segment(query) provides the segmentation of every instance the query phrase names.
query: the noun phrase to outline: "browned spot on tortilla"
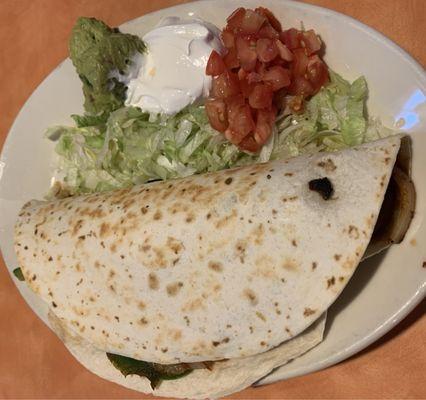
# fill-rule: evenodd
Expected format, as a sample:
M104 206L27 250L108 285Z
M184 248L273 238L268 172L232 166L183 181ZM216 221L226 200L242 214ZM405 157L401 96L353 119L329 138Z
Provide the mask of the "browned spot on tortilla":
M411 239L409 243L413 246L416 246L417 244L417 242L415 238Z
M256 311L256 316L263 321L266 322L266 318L263 313L262 313L258 311Z
M312 270L315 270L317 267L317 262L312 262Z
M233 179L232 177L228 177L224 182L226 185L230 185L232 183Z
M272 209L272 214L275 215L279 212L278 211L274 209Z
M208 268L212 269L212 270L217 272L221 272L223 271L223 267L222 263L214 261L209 261L208 264Z
M256 295L253 290L246 288L245 290L244 288L243 295L251 302L249 303L253 306L255 306L258 304L258 300Z
M294 259L290 258L286 258L283 263L282 265L282 269L283 268L290 271L295 271L297 270L299 266L297 262Z
M423 268L426 268L426 261L424 261L422 265Z
M141 301L138 302L138 307L140 310L144 310L146 307L145 303Z
M182 335L182 331L176 329L171 332L171 336L174 341L177 341L181 339Z
M297 200L298 197L296 196L292 196L288 197L283 197L282 200L284 202L288 202Z
M359 231L357 227L353 225L349 225L348 229L348 233L351 238L355 239L359 239L360 236Z
M340 254L335 254L334 257L335 260L338 261L340 260L341 256Z
M110 225L107 223L103 222L100 227L99 236L102 238L107 236L110 230Z
M391 159L390 157L386 157L384 160L386 165L390 163Z
M241 263L244 263L245 261L246 244L245 241L242 240L238 240L235 247L236 249L237 255L239 258Z
M349 257L347 257L343 263L342 266L344 269L353 269L355 262L355 260L353 258Z
M195 217L195 216L191 211L189 214L188 212L187 218L186 216L185 222L190 223L194 221Z
M146 214L147 214L149 210L148 206L143 206L145 207L141 207L140 212L141 210L141 213L145 215Z
M176 296L179 291L183 286L183 283L181 282L177 282L167 285L166 289L169 296Z
M323 160L317 163L318 166L322 168L327 172L333 172L337 168L333 161L329 158L327 160Z
M162 218L162 214L160 210L157 210L154 215L153 218L155 220L160 220Z
M386 176L387 175L383 175L381 178L380 183L381 188L383 188L385 184Z
M237 217L237 212L234 208L231 213L231 214L225 216L219 220L217 221L215 225L216 229L220 229L227 225L233 218Z
M109 273L109 277L110 279L114 277L116 274L114 270L110 270Z
M256 228L253 229L251 234L252 234L254 238L254 242L256 245L260 245L263 243L264 233L264 228L262 223L259 223Z
M292 241L293 242L291 242L294 247L297 247L297 242L294 238Z
M334 285L335 283L335 278L333 275L331 278L327 279L327 289Z
M138 320L138 324L143 326L148 324L150 322L144 317L143 317Z
M293 176L293 173L289 172L287 172L283 175L289 177Z
M75 224L72 229L72 236L75 236L82 227L83 225L83 220L81 219L79 219ZM40 236L43 238L43 232Z
M304 310L303 314L306 318L307 317L315 313L316 311L316 310L306 307Z
M345 278L344 276L340 276L339 279L340 282L342 282L346 279Z
M369 228L373 228L374 222L374 216L375 218L374 214L372 214L366 219L366 223L368 227Z
M173 253L177 255L178 254L182 251L183 247L183 245L181 241L175 238L169 236L167 240L167 247L169 247L173 252Z
M153 290L157 290L159 287L159 283L157 275L154 273L150 273L148 276L148 284L149 288Z
M210 219L212 215L211 215L210 211L208 214L207 212L206 219L209 220Z
M200 297L191 300L184 304L183 308L182 306L182 311L184 312L188 312L194 311L203 307L203 299Z

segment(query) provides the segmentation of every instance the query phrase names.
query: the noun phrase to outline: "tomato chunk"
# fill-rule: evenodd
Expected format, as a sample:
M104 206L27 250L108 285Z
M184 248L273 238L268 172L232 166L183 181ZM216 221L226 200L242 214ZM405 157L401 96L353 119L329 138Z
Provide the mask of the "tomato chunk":
M308 58L304 50L302 49L297 49L293 51L294 59L292 66L292 70L293 74L295 77L304 76L305 74L309 59Z
M313 87L313 94L319 91L321 87L325 85L329 80L329 76L327 68L323 61L316 55L312 55L309 59L307 67L307 76L309 80Z
M262 145L266 143L272 133L274 121L275 121L276 113L274 109L267 109L265 110L258 110L257 115L257 119L255 131L254 136L255 141L259 144Z
M223 60L219 53L214 50L213 50L210 55L206 68L206 75L215 76L219 75L224 72L226 68Z
M231 96L238 94L240 90L237 76L233 73L229 71L226 71L218 76L213 78L212 91L213 97L222 99Z
M291 84L289 88L289 92L292 94L297 95L301 95L304 97L311 95L314 93L314 89L312 85L309 80L308 80L302 76L297 76L299 77L295 77Z
M242 19L241 26L241 32L246 35L255 34L259 31L261 27L266 20L265 16L262 15L252 10L248 9L246 9L245 13Z
M273 66L264 72L262 77L263 81L267 83L271 86L274 91L278 91L278 90L283 88L289 86L291 82L290 79L290 72L286 69L281 66Z
M227 18L227 27L232 30L236 31L241 30L241 26L246 10L241 7L237 9Z
M259 38L279 39L279 32L276 31L269 23L265 23L261 28L258 33Z
M282 41L288 48L292 50L301 47L300 40L300 31L294 28L287 29L289 30L283 31L280 35L280 37Z
M310 55L318 52L321 48L321 41L314 31L312 29L301 33L301 44L305 49L307 53L307 55Z
M256 84L253 89L249 96L249 103L252 108L257 109L267 108L271 107L272 103L273 92L271 86L264 84Z
M255 49L250 44L250 42L242 37L236 37L236 43L237 57L240 62L242 68L247 71L251 71L255 68L257 59L257 55Z
M281 32L282 30L281 24L279 21L269 9L262 7L256 7L255 12L264 16L267 18L270 24L276 31Z
M239 61L237 56L237 52L235 48L229 48L223 59L225 65L228 69L232 69L240 67L240 61Z
M275 44L277 48L279 56L285 61L290 62L294 59L293 54L279 39L275 39Z
M222 31L221 36L222 41L225 47L229 49L234 47L235 45L235 38L233 33L229 30L226 29Z
M256 47L256 51L258 59L262 62L266 63L272 61L278 54L278 50L273 40L266 38L261 38L257 40Z
M242 139L242 140L238 145L239 148L245 151L252 152L250 153L255 153L259 150L261 146L257 143L253 136L246 136L246 137Z
M224 101L220 99L211 99L206 101L205 106L207 115L211 126L215 129L221 132L225 132L228 127L227 109Z

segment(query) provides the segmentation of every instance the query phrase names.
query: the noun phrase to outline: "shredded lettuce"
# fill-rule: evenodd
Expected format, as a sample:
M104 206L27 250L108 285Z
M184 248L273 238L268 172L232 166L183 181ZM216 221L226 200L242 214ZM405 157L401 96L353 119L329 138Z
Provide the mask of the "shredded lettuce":
M57 141L58 167L57 173L60 182L67 195L101 191L124 187L159 179L163 180L185 176L280 158L288 158L304 153L323 151L334 151L392 134L391 130L383 127L377 119L367 119L365 105L368 93L365 79L361 76L351 84L330 70L331 82L306 103L304 112L300 114L280 115L277 119L273 134L258 155L243 153L220 133L211 128L203 106L190 106L173 116L156 115L142 112L139 108L123 107L112 112L105 123L94 116L75 117L76 127L57 126L49 129L46 136ZM59 191L56 186L54 196Z
M336 73L330 70L330 83L322 89L306 103L305 110L302 114L280 115L277 120L277 129L278 133L271 158L286 158L299 155L306 152L311 153L321 151L334 151L377 139L392 134L391 130L383 127L378 119L367 118L366 107L366 102L368 94L367 84L365 78L361 76L351 84Z
M77 194L130 186L136 184L158 179L162 180L192 175L198 173L219 170L255 161L256 157L242 152L238 148L227 141L223 135L210 127L204 108L193 106L166 120L160 116L151 115L133 107L123 107L111 113L105 125L97 125L77 127L69 127L59 126L50 128L47 132L47 136L54 139L59 138L56 148L59 159L59 175L63 176L63 182L70 194Z

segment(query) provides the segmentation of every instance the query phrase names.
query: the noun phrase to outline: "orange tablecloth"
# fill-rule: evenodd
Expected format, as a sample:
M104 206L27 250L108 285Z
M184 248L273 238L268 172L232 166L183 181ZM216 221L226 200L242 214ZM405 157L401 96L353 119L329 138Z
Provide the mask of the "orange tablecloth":
M157 9L184 2L174 0L0 0L0 148L5 140L8 130L22 105L35 88L67 54L67 40L72 26L77 16L90 15L100 18L112 25L117 25L125 21ZM73 359L56 336L32 313L17 291L0 258L0 398L11 398L67 399L102 398L108 399L131 398L145 398L141 394L125 389L96 377L81 366ZM365 398L426 398L426 332L425 301L401 323L381 340L358 355L338 365L316 373L260 388L246 390L231 397L240 399ZM334 9L354 17L384 33L413 55L422 65L426 65L426 0L309 0L308 2Z

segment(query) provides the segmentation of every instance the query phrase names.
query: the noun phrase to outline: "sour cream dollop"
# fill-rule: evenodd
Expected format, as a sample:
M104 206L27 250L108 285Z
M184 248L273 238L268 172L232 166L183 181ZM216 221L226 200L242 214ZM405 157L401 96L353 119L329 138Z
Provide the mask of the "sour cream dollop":
M125 105L139 107L144 111L155 113L173 114L178 112L186 106L208 96L211 85L211 77L205 74L205 69L212 50L222 52L219 29L213 25L199 19L185 20L175 17L169 17L161 21L159 25L143 37L148 49L146 54L138 54L134 60L134 66L128 75L127 90Z

